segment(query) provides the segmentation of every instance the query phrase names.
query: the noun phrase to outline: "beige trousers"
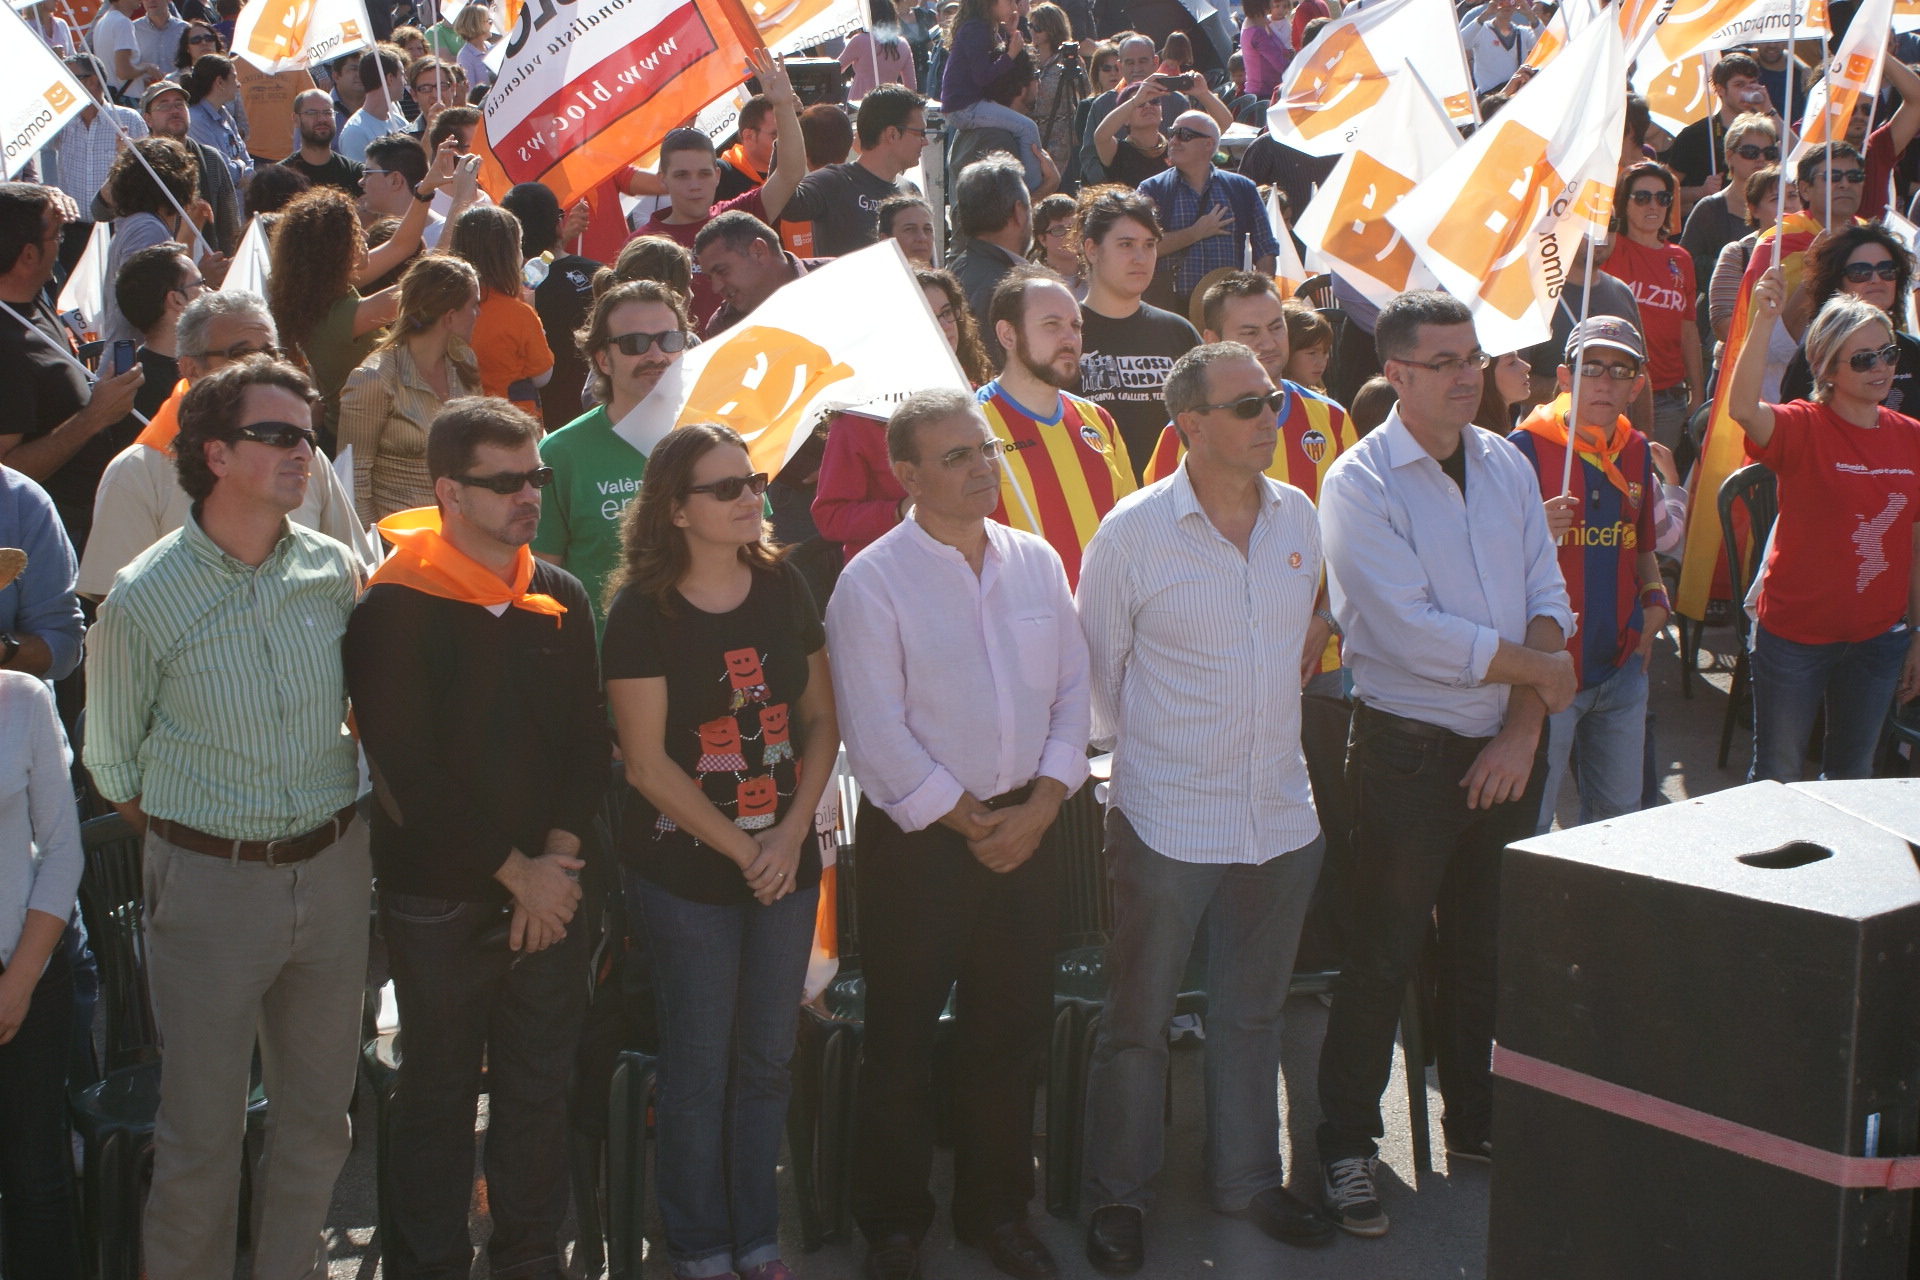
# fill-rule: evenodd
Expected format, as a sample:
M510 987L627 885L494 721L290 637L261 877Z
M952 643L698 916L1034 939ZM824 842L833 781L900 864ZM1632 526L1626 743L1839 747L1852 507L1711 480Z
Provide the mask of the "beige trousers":
M142 1224L147 1280L205 1280L233 1275L246 1103L253 1051L258 1042L267 1106L264 1152L253 1182L252 1276L257 1280L325 1280L324 1225L334 1183L350 1149L349 1111L354 1085L367 965L371 877L367 825L357 819L339 841L311 859L286 867L223 859L180 848L149 832L143 845L150 983L163 1054L153 1180Z

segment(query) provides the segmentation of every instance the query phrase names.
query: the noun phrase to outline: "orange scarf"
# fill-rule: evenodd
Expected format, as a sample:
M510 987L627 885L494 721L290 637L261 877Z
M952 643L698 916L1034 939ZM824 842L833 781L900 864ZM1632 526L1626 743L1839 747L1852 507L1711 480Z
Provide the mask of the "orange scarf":
M759 183L764 183L765 177L746 157L742 143L736 143L721 154L720 158L736 170Z
M177 413L179 405L189 386L185 380L180 380L171 394L155 412L134 442L164 454L169 452L179 429Z
M378 523L377 529L396 549L371 576L368 584L389 583L405 586L433 596L489 607L504 605L554 617L556 628L567 608L550 596L526 591L533 573L532 555L525 545L518 549L514 580L511 586L453 546L441 534L438 508L429 507L397 512Z
M1578 429L1576 451L1579 457L1595 466L1624 495L1630 493L1628 482L1614 460L1628 442L1632 429L1626 417L1617 417L1611 432L1605 433L1599 427L1583 426ZM1568 444L1566 422L1571 406L1571 395L1562 394L1549 404L1537 407L1520 425L1520 429L1563 448Z

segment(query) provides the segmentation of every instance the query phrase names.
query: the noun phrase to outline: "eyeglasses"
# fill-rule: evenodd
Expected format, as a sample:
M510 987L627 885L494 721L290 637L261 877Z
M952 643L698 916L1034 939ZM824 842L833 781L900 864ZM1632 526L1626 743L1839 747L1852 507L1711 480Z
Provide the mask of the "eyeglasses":
M984 441L977 446L958 448L940 456L937 460L940 466L948 470L957 470L970 466L976 456L990 464L998 462L1004 456L1004 443L997 439Z
M334 115L331 109L323 110L303 110L295 113L298 118L308 120L332 120Z
M394 173L395 171L380 168L368 167L362 168L362 176L385 176Z
M915 135L924 142L928 134L928 130L924 127L916 128L904 126L899 126L902 133Z
M1167 136L1172 140L1185 143L1203 139L1210 142L1215 140L1212 134L1184 127L1177 127L1169 131Z
M316 446L317 438L312 428L276 421L244 425L236 430L237 439L260 443L276 449L291 449L304 442L310 449Z
M1897 281L1898 273L1897 264L1891 259L1883 259L1873 262L1849 262L1843 268L1843 274L1846 280L1852 283L1865 283L1876 275L1881 281L1892 282Z
M1856 352L1848 358L1848 365L1856 373L1866 373L1871 371L1879 364L1883 364L1890 369L1897 367L1901 349L1898 344L1890 344L1880 349Z
M1673 198L1672 193L1664 189L1658 190L1639 189L1631 192L1628 198L1632 204L1644 206L1651 204L1656 204L1663 208L1671 206Z
M1070 223L1063 221L1048 228L1043 234L1044 239L1064 239L1070 234L1071 228Z
M706 484L688 487L687 494L709 494L721 503L736 501L745 490L755 496L763 494L769 482L769 476L762 471L748 476L731 476Z
M1607 378L1616 381L1628 381L1638 376L1640 372L1639 365L1617 365L1589 362L1578 365L1578 372L1584 378L1594 379Z
M1777 146L1762 147L1751 144L1743 144L1734 148L1733 153L1743 159L1750 161L1760 160L1777 161L1781 155L1781 148Z
M656 344L663 353L669 354L685 350L689 334L680 330L670 330L656 333L636 332L614 335L609 342L625 355L636 356L644 354Z
M1285 406L1287 398L1286 392L1277 390L1269 393L1250 395L1231 402L1195 406L1195 412L1210 412L1216 410L1230 410L1234 417L1243 420L1254 420L1265 410L1270 410L1277 415Z
M536 489L545 488L553 482L555 474L551 467L540 467L530 471L520 472L505 472L484 476L465 476L457 475L450 477L460 484L471 487L482 488L499 495L510 496L519 493L521 489L529 485Z
M1859 185L1864 184L1866 176L1864 169L1857 168L1844 170L1837 169L1828 171L1832 182ZM1817 171L1812 178L1803 180L1810 185L1824 180Z
M195 278L183 282L168 292L179 293L183 295L189 295L194 291L205 287L207 283L204 277L196 276Z
M1388 357L1392 361L1421 368L1450 377L1468 368L1485 370L1495 358L1481 351L1476 351L1463 358L1447 357L1438 361L1428 362L1396 357Z

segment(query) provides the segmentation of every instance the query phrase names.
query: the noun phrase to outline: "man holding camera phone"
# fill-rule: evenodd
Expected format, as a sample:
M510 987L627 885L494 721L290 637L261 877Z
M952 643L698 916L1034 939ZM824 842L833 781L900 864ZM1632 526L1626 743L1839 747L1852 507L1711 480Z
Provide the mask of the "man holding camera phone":
M1684 127L1676 136L1666 162L1679 174L1679 197L1682 208L1689 208L1701 198L1725 187L1728 169L1724 153L1724 141L1727 130L1741 114L1776 115L1776 109L1762 81L1762 68L1756 60L1742 52L1730 52L1718 59L1711 72L1712 87L1719 104L1716 112Z

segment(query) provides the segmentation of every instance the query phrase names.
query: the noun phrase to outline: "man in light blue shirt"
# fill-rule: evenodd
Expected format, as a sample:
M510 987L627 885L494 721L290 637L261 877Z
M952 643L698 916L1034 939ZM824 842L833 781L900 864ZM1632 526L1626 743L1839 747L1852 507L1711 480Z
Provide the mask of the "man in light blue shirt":
M383 49L374 48L362 55L358 68L358 77L366 95L362 106L349 117L335 140L334 150L350 160L363 163L367 146L377 138L394 133L406 133L410 126L399 105L404 88L403 81L404 65L399 58Z
M82 616L75 590L78 563L50 496L37 483L19 471L0 464L0 547L24 552L28 563L8 585L0 588L0 669L19 671L53 681L65 678L77 665L81 656Z
M1448 1156L1483 1163L1491 1159L1490 1075L1500 858L1508 842L1532 834L1546 775L1544 717L1569 705L1578 685L1565 642L1575 628L1533 468L1511 443L1473 425L1487 363L1465 304L1442 292L1416 291L1400 295L1379 312L1376 349L1399 403L1385 424L1339 457L1324 480L1319 507L1332 601L1356 687L1347 772L1358 819L1354 850L1350 955L1336 986L1319 1070L1323 1196L1336 1223L1353 1234L1377 1237L1388 1229L1375 1186L1381 1095L1388 1080L1402 996L1438 905L1442 1037L1437 1045Z

